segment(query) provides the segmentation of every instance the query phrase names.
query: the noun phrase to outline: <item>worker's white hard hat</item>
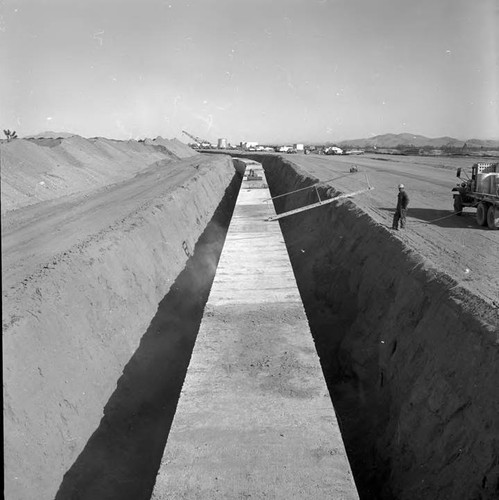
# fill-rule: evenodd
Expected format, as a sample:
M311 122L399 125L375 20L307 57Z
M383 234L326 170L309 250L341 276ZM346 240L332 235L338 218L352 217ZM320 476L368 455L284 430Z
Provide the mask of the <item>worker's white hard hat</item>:
M405 188L404 187L404 185L403 184L399 184L398 188L401 189Z

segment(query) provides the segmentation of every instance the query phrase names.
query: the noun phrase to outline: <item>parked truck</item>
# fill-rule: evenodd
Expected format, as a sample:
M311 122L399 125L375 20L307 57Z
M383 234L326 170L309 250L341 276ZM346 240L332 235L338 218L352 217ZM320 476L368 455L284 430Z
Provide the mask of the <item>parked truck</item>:
M474 163L471 168L471 176L465 171L466 178L461 180L459 184L452 189L454 213L461 216L465 207L471 207L476 208L476 221L481 226L487 226L491 229L499 229L499 163ZM457 168L457 177L461 179L463 168Z

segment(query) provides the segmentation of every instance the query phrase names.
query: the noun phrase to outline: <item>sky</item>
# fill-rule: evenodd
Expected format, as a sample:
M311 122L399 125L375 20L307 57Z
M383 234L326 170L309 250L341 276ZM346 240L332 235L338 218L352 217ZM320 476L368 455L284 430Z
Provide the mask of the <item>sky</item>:
M491 0L94 0L0 0L0 127L16 130L20 137L49 130L120 139L166 137L191 142L182 130L212 142L224 137L232 144L253 140L261 144L327 142L369 137L386 133L411 133L434 137L449 136L461 139L499 139L499 1Z

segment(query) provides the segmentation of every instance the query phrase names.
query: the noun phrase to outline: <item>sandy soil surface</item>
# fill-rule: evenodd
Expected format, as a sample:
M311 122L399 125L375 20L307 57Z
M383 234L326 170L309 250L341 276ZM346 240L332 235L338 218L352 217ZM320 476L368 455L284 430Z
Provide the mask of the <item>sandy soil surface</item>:
M460 284L494 306L499 308L499 233L476 225L474 209L466 209L461 217L453 215L451 190L457 182L456 167L468 167L475 161L484 161L483 159L414 157L379 155L347 156L291 155L287 158L313 176L329 184L341 192L351 192L367 187L366 175L374 190L355 197L354 202L377 222L390 228L397 200L398 184L403 183L410 198L407 229L395 233L408 247L418 252L437 268L448 274ZM358 166L359 172L350 174L349 170L352 165Z

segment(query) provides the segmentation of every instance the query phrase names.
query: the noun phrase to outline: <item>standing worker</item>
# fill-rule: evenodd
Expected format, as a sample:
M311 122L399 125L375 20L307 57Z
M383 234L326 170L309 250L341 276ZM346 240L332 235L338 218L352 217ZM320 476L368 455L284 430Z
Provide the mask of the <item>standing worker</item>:
M407 208L409 202L409 198L406 192L403 184L399 184L398 189L399 189L397 205L393 219L392 229L398 230L398 226L399 220L401 229L405 229Z

